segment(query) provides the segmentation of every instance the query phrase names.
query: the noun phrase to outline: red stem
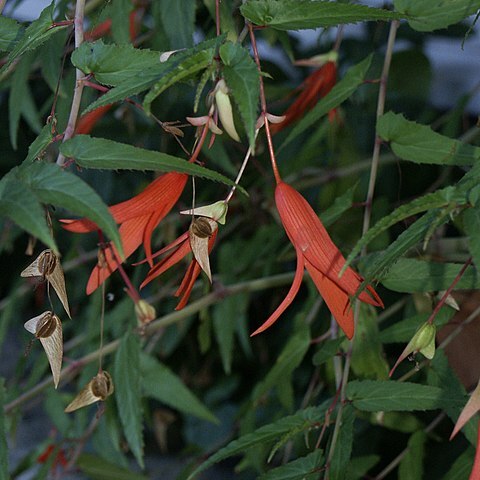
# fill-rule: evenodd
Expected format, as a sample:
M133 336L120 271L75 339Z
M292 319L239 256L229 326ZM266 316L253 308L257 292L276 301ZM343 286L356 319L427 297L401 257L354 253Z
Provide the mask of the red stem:
M264 119L268 148L274 175L277 184L281 183L282 181L278 168L275 155L267 114L266 100L263 80L259 56L255 37L252 24L248 22L248 25L254 58L259 72L260 96L262 115Z

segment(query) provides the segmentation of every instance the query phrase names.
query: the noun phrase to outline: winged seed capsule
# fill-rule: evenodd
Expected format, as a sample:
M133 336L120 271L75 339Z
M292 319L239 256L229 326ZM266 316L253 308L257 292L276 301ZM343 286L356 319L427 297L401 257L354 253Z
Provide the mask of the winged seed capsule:
M105 371L101 371L94 377L92 379L79 393L65 409L65 412L69 413L99 401L103 401L114 393L114 385L111 377L109 373Z

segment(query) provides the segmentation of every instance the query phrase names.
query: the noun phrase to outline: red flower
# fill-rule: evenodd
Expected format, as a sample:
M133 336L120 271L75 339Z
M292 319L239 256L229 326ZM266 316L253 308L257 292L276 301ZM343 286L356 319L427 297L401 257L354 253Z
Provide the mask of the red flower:
M186 174L172 172L163 175L154 180L144 191L129 200L117 204L109 208L110 212L117 223L121 224L119 230L126 260L143 242L148 262L153 265L151 245L151 236L154 229L173 207L183 191L188 177ZM104 260L100 261L91 273L86 289L87 294L91 294L95 290L117 269L120 256L114 245L111 242L105 250ZM92 221L84 219L76 220L60 220L64 223L63 228L69 231L77 233L85 233L98 230L98 226Z
M303 117L304 113L314 107L320 99L329 93L336 83L337 71L336 62L332 61L328 61L308 76L300 86L301 93L290 106L285 113L285 120L280 123L271 125L270 130L272 134L277 133L292 123Z
M112 108L113 104L109 104L100 107L82 116L77 123L75 130L75 134L89 134L99 120L100 121L107 112Z
M253 335L260 333L272 325L291 303L298 292L301 284L304 270L306 268L320 293L335 319L348 338L352 338L354 333L354 324L353 313L350 303L350 297L356 293L362 281L362 277L351 268L347 268L343 275L339 277L340 272L345 263L345 259L333 242L318 217L305 199L295 189L280 180L276 187L275 196L276 205L286 232L297 252L297 266L295 276L289 292L280 305L261 327L256 330ZM376 306L383 306L383 302L372 287L368 286L358 297L360 301Z
M149 272L140 287L142 288L171 267L179 262L192 252L193 237L200 241L205 240L206 247L205 251L208 264L208 257L214 245L217 234L217 223L213 220L202 217L198 217L194 222L188 231L183 234L171 243L156 253L155 256L161 255L173 249L175 249L153 267ZM182 309L187 303L195 282L203 268L211 280L209 266L201 265L204 261L196 255L197 250L194 246L193 250L194 256L189 265L182 281L174 296L181 297L179 302L176 307L176 311ZM204 234L194 233L192 226L201 218L203 223L207 222L209 226Z

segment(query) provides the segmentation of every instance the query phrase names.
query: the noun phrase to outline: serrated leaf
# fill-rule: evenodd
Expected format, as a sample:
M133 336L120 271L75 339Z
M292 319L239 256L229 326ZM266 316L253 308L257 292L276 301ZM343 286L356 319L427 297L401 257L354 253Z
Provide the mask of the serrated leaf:
M121 242L116 224L109 212L108 208L97 193L79 177L62 169L58 165L41 162L37 162L30 165L23 165L21 171L21 179L34 193L40 201L67 209L80 216L84 216L95 222L115 244L122 252Z
M195 75L200 71L205 69L212 63L215 50L212 48L196 52L181 61L175 62L175 56L173 56L173 65L151 89L146 95L144 99L143 106L147 114L150 114L151 104L159 95L171 86L180 81L188 79Z
M283 437L293 431L297 434L308 431L313 428L318 428L318 425L323 423L325 413L329 406L330 402L328 401L319 406L307 408L270 424L266 425L231 442L210 457L189 475L188 480L192 479L201 472L205 470L214 464L226 458L239 454L257 446L262 446Z
M20 227L38 239L58 254L58 249L55 242L50 233L45 217L45 213L43 208L38 200L31 190L14 175L19 171L16 167L0 180L0 215L8 217Z
M39 18L31 23L10 53L7 58L6 62L0 70L0 78L9 68L15 59L27 51L32 50L43 44L48 38L62 30L65 26L56 27L52 28L55 5L55 1L51 1L53 2L43 10L40 15Z
M259 100L259 76L258 69L247 50L237 43L228 42L220 47L219 52L221 58L224 65L222 71L227 85L231 92L240 113L249 141L250 147L254 150L255 138L255 126L257 119Z
M330 461L329 478L332 480L344 480L346 476L347 470L351 455L353 442L353 430L355 418L355 409L350 405L346 405L344 408L338 437L333 455Z
M111 28L112 37L117 44L127 44L133 40L130 36L130 14L134 8L132 0L117 0L111 3L112 8L111 9L110 17L112 21Z
M289 339L285 346L276 360L272 368L261 382L258 383L252 393L252 402L256 401L272 388L278 384L282 380L290 378L293 372L299 365L303 359L310 345L310 333L308 328L304 327Z
M318 449L305 456L299 458L279 467L275 468L260 476L258 480L313 480L318 478L319 471L324 464L325 460L322 449Z
M143 387L146 396L156 399L175 409L180 411L214 423L218 422L215 416L183 383L172 371L152 357L145 355L141 355L141 367Z
M426 433L424 431L420 430L411 435L407 445L407 453L402 459L399 465L398 480L422 480L423 476L423 461L425 453L425 444L427 437Z
M0 377L0 477L5 479L9 478L8 465L8 455L7 457L8 450L6 436L6 430L4 409L5 399L5 381L3 377Z
M159 4L160 15L162 22L164 31L170 43L171 50L191 47L193 42L193 36L195 25L195 13L196 3L189 0L164 0Z
M463 224L465 231L468 236L468 243L470 252L473 258L474 263L478 269L480 267L480 206L478 204L473 207L466 210L463 214Z
M0 51L9 52L13 50L19 39L23 33L23 28L15 19L3 16L0 16Z
M346 390L347 399L352 402L354 407L360 410L373 412L380 411L408 411L441 409L447 406L459 404L459 399L452 396L440 388L407 382L383 381L374 381L368 380L358 381L356 380L349 383Z
M101 106L113 103L139 93L149 88L157 82L162 76L175 69L178 64L201 51L205 51L216 48L218 44L224 40L224 36L202 42L190 49L175 53L166 61L153 66L145 71L138 70L136 75L129 75L128 78L123 79L120 83L87 107L81 114L87 113ZM116 75L122 70L121 65L126 62L115 63L114 58L109 56L115 69ZM158 52L158 62L160 59L160 52Z
M317 366L321 365L327 361L330 360L336 355L340 353L340 347L346 338L342 337L341 338L331 339L322 344L318 350L312 358L313 365Z
M84 453L82 453L76 462L76 466L86 475L93 480L148 480L148 477L134 472L128 469L122 468L117 465L95 455Z
M336 26L342 24L355 23L363 21L372 21L400 19L402 17L398 13L382 9L372 8L362 5L347 4L325 1L297 0L248 0L240 9L243 16L256 25L267 26L281 30L313 29L323 27Z
M139 72L142 72L144 78L149 78L149 76L161 75L162 71L166 70L167 66L160 63L160 53L146 49L139 49L135 48L130 44L124 45L106 44L101 40L94 42L85 42L72 53L71 60L73 65L81 70L86 74L93 74L98 82L105 85L114 86L130 81L139 76Z
M180 158L160 152L152 151L109 140L91 137L87 135L78 135L61 145L60 150L67 157L74 158L77 164L85 168L106 169L151 170L162 172L169 172L174 171L212 180L231 186L235 183L219 173L189 162Z
M45 124L40 133L37 137L32 143L29 147L28 154L23 163L25 164L34 162L36 160L40 157L53 140L52 124L50 123Z
M138 337L129 330L122 338L118 349L115 356L114 371L115 384L117 392L116 399L120 419L126 439L131 450L141 468L144 468L143 455L143 443L142 402L140 376L140 345Z
M382 280L382 284L387 288L394 291L406 293L419 292L428 292L448 289L459 273L462 267L461 264L430 262L415 259L403 258L397 261L389 270L387 274ZM458 283L455 286L455 290L469 289L476 289L480 287L480 277L476 268L469 266L465 271Z
M394 0L394 5L396 10L407 18L408 23L414 30L425 32L445 28L459 22L469 16L476 13L480 6L480 0L451 0L447 1L441 0L423 0L420 2L417 0Z
M294 139L308 128L314 124L323 116L327 114L331 110L337 107L351 96L363 82L368 71L372 60L372 55L369 56L349 69L343 78L333 87L331 91L320 100L297 124L293 129L280 147L282 149Z
M380 332L380 339L382 343L399 343L408 342L413 336L420 326L428 320L430 314L421 314L412 316L397 322ZM435 317L435 326L439 328L449 322L456 312L455 310L444 306L440 310Z
M28 78L33 59L33 55L25 55L18 63L16 68L12 76L12 86L9 95L9 123L10 143L15 151L17 148L17 137L20 119L24 107L28 89Z
M379 118L377 122L377 134L384 140L389 142L394 153L401 158L417 163L448 165L473 165L480 157L480 148L450 138L435 132L428 126L407 120L400 114L389 112Z

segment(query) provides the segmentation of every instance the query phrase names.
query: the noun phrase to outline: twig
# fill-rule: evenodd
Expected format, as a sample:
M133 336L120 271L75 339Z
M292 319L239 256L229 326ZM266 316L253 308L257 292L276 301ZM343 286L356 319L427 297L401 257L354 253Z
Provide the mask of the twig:
M64 133L63 142L73 137L79 112L84 85L83 80L84 74L80 69L76 69L76 81L73 96L71 108L67 125ZM75 35L75 50L83 43L84 33L83 27L85 4L85 0L77 0L76 4L74 21ZM65 158L63 154L59 153L56 163L62 167L65 163Z

